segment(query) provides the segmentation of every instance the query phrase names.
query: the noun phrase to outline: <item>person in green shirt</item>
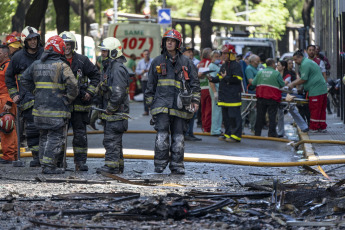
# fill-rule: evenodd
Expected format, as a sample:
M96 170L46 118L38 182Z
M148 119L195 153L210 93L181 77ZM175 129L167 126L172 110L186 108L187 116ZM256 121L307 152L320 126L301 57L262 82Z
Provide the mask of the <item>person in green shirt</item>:
M314 133L317 132L326 133L327 131L326 117L327 97L327 87L326 82L322 74L319 66L313 61L305 58L302 50L299 50L294 53L293 58L296 64L300 65L300 72L301 78L294 81L287 86L291 89L297 85L303 84L304 90L308 92L309 100L310 121L309 128L310 132Z

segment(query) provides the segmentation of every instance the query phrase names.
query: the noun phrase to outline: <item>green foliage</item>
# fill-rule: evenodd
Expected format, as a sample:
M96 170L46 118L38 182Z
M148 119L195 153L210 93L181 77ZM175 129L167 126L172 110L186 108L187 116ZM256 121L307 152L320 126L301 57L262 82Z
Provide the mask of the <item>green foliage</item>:
M304 2L305 1L297 0L286 0L286 5L284 6L288 9L289 13L289 22L297 24L303 24L302 15L302 10Z
M12 17L15 13L18 3L18 1L12 0L0 0L1 17L0 24L0 34L6 33L7 34L13 32L11 31L12 23Z
M289 12L284 6L286 0L262 0L260 4L256 5L254 9L258 10L250 15L250 21L262 24L264 26L256 28L256 32L263 33L269 33L272 37L276 39L280 39L280 35L284 33L286 28L286 24L289 16Z

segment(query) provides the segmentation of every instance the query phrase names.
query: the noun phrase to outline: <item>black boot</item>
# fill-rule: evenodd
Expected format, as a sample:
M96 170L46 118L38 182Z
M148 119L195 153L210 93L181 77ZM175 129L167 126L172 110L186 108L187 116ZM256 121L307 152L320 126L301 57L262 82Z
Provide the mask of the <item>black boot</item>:
M88 166L83 162L76 162L75 165L75 171L88 171Z
M58 168L54 166L44 166L42 170L42 173L45 174L64 174L65 172L66 171L62 168Z
M97 169L96 172L96 173L101 174L103 172L109 173L112 174L120 174L122 173L119 168L113 168L106 166L102 166L102 167Z
M41 165L39 159L35 159L31 161L30 162L30 167L40 167Z

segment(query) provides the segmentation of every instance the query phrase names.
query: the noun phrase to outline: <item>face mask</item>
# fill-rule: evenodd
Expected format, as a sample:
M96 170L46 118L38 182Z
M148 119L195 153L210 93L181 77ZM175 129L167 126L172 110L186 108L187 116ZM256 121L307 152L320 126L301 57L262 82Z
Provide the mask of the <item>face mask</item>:
M217 59L214 61L214 64L219 65L221 62L221 60Z

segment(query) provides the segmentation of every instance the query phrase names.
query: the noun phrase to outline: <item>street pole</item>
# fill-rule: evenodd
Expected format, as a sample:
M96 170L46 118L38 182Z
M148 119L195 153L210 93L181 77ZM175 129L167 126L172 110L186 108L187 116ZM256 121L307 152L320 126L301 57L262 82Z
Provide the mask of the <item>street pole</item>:
M166 0L163 0L163 3L162 8L165 9L166 7Z
M84 5L83 0L80 0L81 12L81 47L82 55L86 54L85 53L84 46L84 38L85 34L84 27Z
M248 0L246 0L246 21L248 21L248 13L249 7Z
M113 22L116 23L117 22L117 18L118 12L117 14L118 8L117 0L113 0L114 10L113 18Z

